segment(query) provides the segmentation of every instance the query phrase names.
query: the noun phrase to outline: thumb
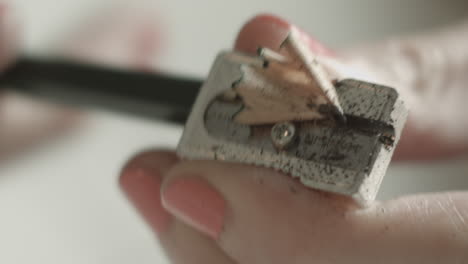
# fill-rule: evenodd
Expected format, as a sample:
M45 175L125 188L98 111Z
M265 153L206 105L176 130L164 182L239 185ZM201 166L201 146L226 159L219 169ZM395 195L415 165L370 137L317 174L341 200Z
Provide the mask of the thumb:
M212 238L226 254L239 263L273 264L278 263L428 263L465 263L468 259L468 195L464 193L453 193L413 196L378 204L366 209L358 209L348 201L337 196L310 190L291 178L268 169L211 161L180 162L170 170L164 179L162 191L162 199L164 207L181 221Z

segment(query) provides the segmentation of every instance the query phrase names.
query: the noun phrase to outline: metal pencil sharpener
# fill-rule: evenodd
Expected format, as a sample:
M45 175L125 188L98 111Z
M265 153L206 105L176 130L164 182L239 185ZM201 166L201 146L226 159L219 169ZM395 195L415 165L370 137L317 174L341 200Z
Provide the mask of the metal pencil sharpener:
M259 71L268 71L272 64L262 56L249 56L234 52L225 52L218 56L208 77L201 89L188 120L182 137L177 148L178 155L187 159L217 160L262 166L272 168L299 179L306 186L351 197L363 206L374 200L392 155L407 116L407 110L397 91L392 88L350 79L341 80L333 84L336 94L340 109L332 107L318 97L298 96L296 101L304 106L278 102L290 97L287 89L270 92L265 87L269 84L252 75L252 69ZM240 92L243 83L250 83L256 93ZM266 111L254 111L253 104L261 105ZM272 76L279 78L276 83L281 82L282 75L277 72L272 72ZM253 102L249 96L258 98ZM336 117L341 110L341 118Z

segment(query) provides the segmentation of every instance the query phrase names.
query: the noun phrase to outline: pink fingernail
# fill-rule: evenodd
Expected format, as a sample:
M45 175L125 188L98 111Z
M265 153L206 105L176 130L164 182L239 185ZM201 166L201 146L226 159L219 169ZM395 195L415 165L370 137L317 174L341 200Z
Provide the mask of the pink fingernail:
M162 179L158 172L149 170L150 169L137 168L139 169L131 169L123 173L120 180L121 181L121 185L130 200L142 215L143 217L156 233L161 233L168 229L171 222L171 216L162 206L160 193L161 183Z
M278 49L280 45L286 38L293 27L297 29L301 34L302 39L313 52L320 55L334 57L335 53L330 49L326 47L320 42L301 29L282 19L276 16L268 14L263 14L255 17L249 21L244 25L237 38L235 46L236 49L245 52L255 54L258 47L267 47L274 50Z
M235 49L247 53L256 54L258 47L267 47L274 50L278 49L280 45L288 35L291 25L286 21L276 16L267 14L263 14L255 17L247 22L242 28L237 37L235 45Z
M214 239L218 239L223 227L226 207L225 202L221 195L216 190L203 180L198 178L186 178L176 180L170 184L164 191L162 197L164 207L176 217L192 227Z

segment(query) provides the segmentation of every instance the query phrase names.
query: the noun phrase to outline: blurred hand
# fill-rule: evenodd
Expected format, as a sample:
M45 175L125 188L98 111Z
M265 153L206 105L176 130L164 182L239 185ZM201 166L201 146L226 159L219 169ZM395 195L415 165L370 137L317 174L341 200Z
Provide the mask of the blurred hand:
M117 7L98 14L92 19L88 19L80 28L64 37L62 42L50 44L51 54L61 56L70 57L78 60L129 68L145 69L150 68L160 45L160 34L156 17L153 10L137 10L130 5L123 7ZM75 127L84 116L72 109L42 102L12 93L3 92L0 96L0 161L11 158L34 146L51 140ZM21 27L13 16L11 8L2 2L0 8L0 71L15 59L15 55L18 50Z
M173 263L237 263L241 264L332 263L468 263L468 193L443 193L409 196L390 201L377 203L366 209L359 208L346 199L330 194L309 189L289 177L269 169L214 161L186 161L178 159L173 152L149 151L136 156L122 170L120 183L127 196L152 228ZM457 137L458 143L445 144L447 136L436 128L430 131L420 129L424 120L412 118L402 138L397 156L408 159L426 159L451 155L465 149L467 138ZM269 16L259 16L247 23L238 36L235 49L253 54L259 45L277 49L292 25L280 19ZM379 65L369 52L349 52L345 55L332 52L304 33L304 38L314 52L344 67L360 65L361 69L371 75L394 70L399 64L393 61ZM407 86L400 91L408 96L424 88ZM412 55L405 53L398 58L410 61ZM429 109L412 109L418 111L434 110L434 106L425 106ZM387 81L397 83L389 78L382 78ZM387 53L380 53L379 57L385 57ZM419 107L425 104L413 104Z

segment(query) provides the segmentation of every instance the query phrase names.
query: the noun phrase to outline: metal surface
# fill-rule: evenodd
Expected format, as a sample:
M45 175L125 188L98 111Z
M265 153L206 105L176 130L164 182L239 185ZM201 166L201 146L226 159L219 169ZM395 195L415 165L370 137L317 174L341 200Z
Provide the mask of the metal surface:
M349 196L364 205L375 199L379 187L388 165L406 119L407 110L397 91L392 88L353 80L342 80L335 85L339 102L347 119L347 123L338 123L331 120L315 120L293 121L294 135L283 147L279 147L271 137L275 124L243 124L235 120L236 115L245 107L242 99L234 96L226 96L235 86L243 81L246 68L252 65L264 65L264 58L247 56L237 53L222 53L217 58L207 79L202 87L187 123L177 149L178 154L182 157L190 159L209 159L258 165L276 169L299 179L306 186Z

